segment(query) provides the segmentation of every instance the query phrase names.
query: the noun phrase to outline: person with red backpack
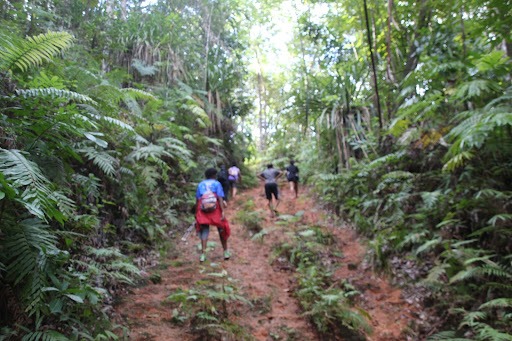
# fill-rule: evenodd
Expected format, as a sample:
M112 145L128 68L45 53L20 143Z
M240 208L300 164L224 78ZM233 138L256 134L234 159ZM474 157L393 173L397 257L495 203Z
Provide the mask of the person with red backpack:
M224 252L224 259L229 259L231 255L228 249L227 240L230 234L229 224L225 217L224 210L227 205L225 201L225 195L221 183L216 180L217 170L214 168L208 168L205 172L206 179L200 182L197 187L196 194L196 229L201 241L201 249L200 262L204 262L207 258L205 253L209 234L209 226L212 225L217 227Z

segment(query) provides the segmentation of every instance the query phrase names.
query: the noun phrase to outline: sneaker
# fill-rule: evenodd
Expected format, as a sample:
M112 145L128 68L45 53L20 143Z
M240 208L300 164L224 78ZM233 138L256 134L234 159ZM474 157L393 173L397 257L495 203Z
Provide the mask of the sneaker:
M199 258L200 262L204 262L206 260L206 256L204 253L200 255L200 260Z
M227 249L225 252L224 250L224 258L225 260L230 259L231 254L230 253Z

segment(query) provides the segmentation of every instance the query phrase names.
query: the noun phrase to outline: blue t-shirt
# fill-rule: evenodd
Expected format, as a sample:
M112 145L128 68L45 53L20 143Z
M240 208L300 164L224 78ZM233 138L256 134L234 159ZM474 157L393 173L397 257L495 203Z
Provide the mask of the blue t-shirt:
M225 195L221 184L219 181L212 179L208 179L201 181L198 185L196 192L196 199L200 199L202 195L209 190L216 194L219 198L224 198Z

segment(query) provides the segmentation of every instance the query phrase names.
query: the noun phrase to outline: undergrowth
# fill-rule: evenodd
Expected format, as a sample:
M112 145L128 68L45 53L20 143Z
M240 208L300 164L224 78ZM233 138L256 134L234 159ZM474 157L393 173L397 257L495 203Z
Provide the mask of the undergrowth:
M251 305L253 304L240 294L234 279L229 276L226 270L208 273L206 278L195 283L193 287L187 290L179 289L170 295L167 300L171 305L173 310L172 317L172 322L181 325L188 325L192 333L202 340L220 339L225 340L253 340L252 336L241 326L233 322L229 317L238 314L236 308L241 305Z
M295 295L304 311L304 315L308 317L320 334L329 339L339 334L354 340L365 339L365 335L371 333L371 328L368 322L369 316L364 310L356 306L354 299L360 293L348 283L341 283L333 279L333 269L329 260L338 254L333 236L319 226L301 227L295 234L293 240L289 243L284 243L277 246L274 253L275 259L285 257L296 268L298 283ZM288 220L293 221L295 216L290 216Z

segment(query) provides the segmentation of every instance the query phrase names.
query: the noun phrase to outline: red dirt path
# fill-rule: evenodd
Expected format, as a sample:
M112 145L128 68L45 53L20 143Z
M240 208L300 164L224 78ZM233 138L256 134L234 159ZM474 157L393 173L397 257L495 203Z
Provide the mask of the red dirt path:
M272 246L283 239L285 234L275 230L266 236L263 243L251 240L245 230L235 222L233 218L243 202L253 200L257 209L264 210L263 228L272 230L275 226L276 219L269 216L262 188L256 188L240 193L237 197L235 203L230 203L227 216L232 228L232 235L228 241L233 257L228 261L223 261L221 248L217 233L211 233L210 240L217 243L216 249L210 252L206 264L200 264L198 260L199 255L196 247L197 237L191 235L186 243L180 242L177 246L176 258L166 262L175 264L161 271L162 282L133 289L115 308L117 314L130 329L129 340L178 341L195 340L187 327L180 327L171 323L171 308L162 302L174 291L179 288L186 289L198 280L205 277L199 271L209 267L209 262L215 262L228 272L229 276L237 280L237 286L247 298L254 301L258 300L266 302L267 309L255 309L244 311L237 316L230 317L250 331L255 339L265 341L278 340L287 340L293 330L293 340L321 340L310 323L301 313L298 303L293 296L295 279L293 271L282 271L270 264L269 258L272 254ZM334 223L329 214L315 205L314 201L307 191L303 191L297 199L293 199L285 186L281 186L282 200L279 210L280 214L294 214L299 211L304 210L302 224L320 226L325 226L334 235L343 255L342 264L334 274L335 278L341 281L346 280L357 288L362 294L357 303L371 315L372 335L368 336L368 340L407 340L403 333L414 314L414 308L402 299L400 290L391 286L386 279L363 266L364 262L365 249L356 233L347 226ZM341 334L336 340L344 340ZM278 229L287 228L279 225Z

